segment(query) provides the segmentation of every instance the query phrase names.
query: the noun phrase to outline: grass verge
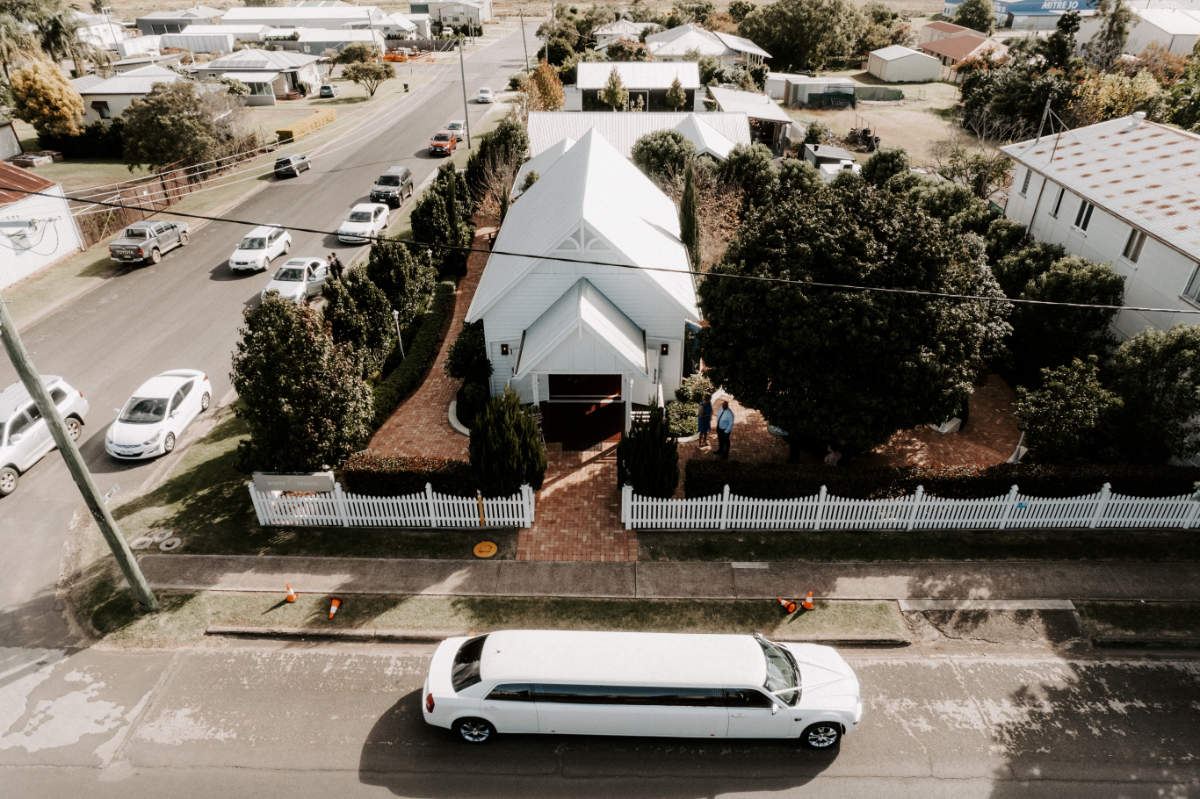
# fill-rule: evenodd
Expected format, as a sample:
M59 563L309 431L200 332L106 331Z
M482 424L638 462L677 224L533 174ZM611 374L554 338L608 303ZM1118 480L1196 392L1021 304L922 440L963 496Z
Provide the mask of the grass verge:
M872 561L1050 559L1055 560L1083 559L1162 560L1200 560L1200 538L1189 532L1142 532L1067 530L1063 531L999 531L855 532L638 532L639 560L668 561L755 561L800 560L827 561L850 560Z
M329 595L301 594L294 604L283 603L282 594L206 592L161 595L162 612L135 616L128 600L117 596L91 614L97 630L110 641L141 647L200 640L207 625L310 628L315 631L341 630L482 631L497 629L551 629L731 633L762 632L766 635L788 639L856 636L880 638L907 638L907 629L893 601L818 601L813 612L788 616L772 601L720 600L618 600L551 598L499 598L355 595L342 596L343 604L333 620L328 619Z
M1136 638L1142 640L1161 639L1165 641L1184 638L1200 639L1200 603L1184 602L1156 602L1133 601L1129 602L1077 602L1076 607L1088 636L1094 638Z
M211 432L191 445L165 480L157 488L116 508L113 513L128 541L161 530L169 530L184 541L178 552L189 554L290 555L384 558L471 558L473 545L483 537L498 543L497 559L515 558L517 531L511 530L470 531L355 528L272 528L259 526L246 486L247 477L236 469L237 444L246 436L246 426L227 409L223 409Z

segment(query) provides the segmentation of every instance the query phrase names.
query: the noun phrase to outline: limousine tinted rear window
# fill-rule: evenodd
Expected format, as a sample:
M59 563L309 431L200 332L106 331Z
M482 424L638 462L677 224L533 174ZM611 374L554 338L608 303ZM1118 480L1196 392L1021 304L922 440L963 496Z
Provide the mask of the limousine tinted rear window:
M725 707L724 689L683 687L604 686L600 685L535 685L535 701L550 703L625 705L686 706L699 707Z
M453 689L457 694L480 681L480 665L482 650L487 638L487 634L470 639L462 644L455 656L452 669L451 680Z

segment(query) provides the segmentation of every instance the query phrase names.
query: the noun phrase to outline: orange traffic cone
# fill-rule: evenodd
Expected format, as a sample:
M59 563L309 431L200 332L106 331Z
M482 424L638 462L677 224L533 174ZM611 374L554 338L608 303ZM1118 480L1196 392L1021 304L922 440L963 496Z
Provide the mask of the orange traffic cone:
M813 598L813 594L810 590L802 603L802 607L807 611L814 610Z
M789 599L777 598L777 601L787 614L794 614L797 610L797 605L795 601Z
M285 584L286 592L285 601L289 603L294 603L297 599L297 595L296 593L289 584Z
M335 597L331 599L331 603L328 618L332 620L340 607L342 603L341 599Z

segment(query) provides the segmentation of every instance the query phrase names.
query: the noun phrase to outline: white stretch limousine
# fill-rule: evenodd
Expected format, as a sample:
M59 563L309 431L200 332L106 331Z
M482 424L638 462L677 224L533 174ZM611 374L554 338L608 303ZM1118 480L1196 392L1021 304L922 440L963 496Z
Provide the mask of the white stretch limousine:
M472 744L486 742L497 732L711 738L796 738L809 748L828 749L857 726L863 713L858 681L852 669L835 650L820 645L774 643L761 636L567 631L500 631L471 638L455 637L443 641L434 654L424 688L423 717L428 724L453 730L457 737Z

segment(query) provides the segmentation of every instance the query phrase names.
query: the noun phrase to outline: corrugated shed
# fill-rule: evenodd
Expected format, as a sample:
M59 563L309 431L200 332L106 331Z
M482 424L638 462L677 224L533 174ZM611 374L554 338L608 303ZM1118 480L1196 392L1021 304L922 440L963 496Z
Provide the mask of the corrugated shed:
M44 192L55 187L55 183L39 176L29 170L4 162L0 161L0 205L8 205L30 197L25 191Z

